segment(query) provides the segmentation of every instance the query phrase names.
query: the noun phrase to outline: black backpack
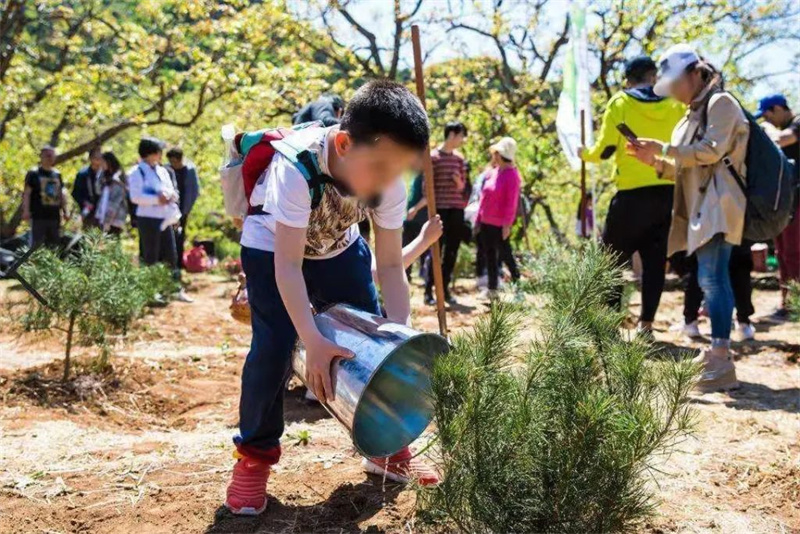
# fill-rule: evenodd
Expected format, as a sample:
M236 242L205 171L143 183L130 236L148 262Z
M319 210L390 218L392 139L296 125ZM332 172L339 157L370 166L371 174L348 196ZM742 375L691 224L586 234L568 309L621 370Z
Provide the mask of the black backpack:
M743 179L735 168L729 156L724 156L722 161L745 195L747 200L743 239L755 242L768 241L778 236L792 219L797 204L798 180L794 165L766 133L751 114L740 104L750 126L749 136L745 159L747 174Z

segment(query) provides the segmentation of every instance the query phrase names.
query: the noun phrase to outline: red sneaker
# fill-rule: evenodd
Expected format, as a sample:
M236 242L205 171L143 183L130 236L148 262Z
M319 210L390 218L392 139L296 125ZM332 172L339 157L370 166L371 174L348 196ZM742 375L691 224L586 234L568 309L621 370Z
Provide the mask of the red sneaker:
M270 472L270 464L260 460L245 456L240 456L234 467L231 481L228 486L226 500L224 504L234 515L258 515L265 510L267 503L266 487Z
M434 486L440 484L440 477L434 469L418 458L413 458L408 446L394 455L387 458L364 458L362 466L366 472L378 475L392 481L405 484L412 480L416 480L422 486Z

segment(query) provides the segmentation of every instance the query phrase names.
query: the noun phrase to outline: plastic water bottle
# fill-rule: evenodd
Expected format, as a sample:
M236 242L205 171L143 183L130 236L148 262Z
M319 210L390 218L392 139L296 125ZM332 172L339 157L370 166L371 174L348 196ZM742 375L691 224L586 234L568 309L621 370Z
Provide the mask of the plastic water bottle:
M223 140L227 143L232 142L235 136L235 126L231 123L222 126L221 131L221 135Z
M222 126L221 131L221 136L224 143L223 168L239 162L237 161L233 161L231 148L233 144L236 132L234 124L230 123Z

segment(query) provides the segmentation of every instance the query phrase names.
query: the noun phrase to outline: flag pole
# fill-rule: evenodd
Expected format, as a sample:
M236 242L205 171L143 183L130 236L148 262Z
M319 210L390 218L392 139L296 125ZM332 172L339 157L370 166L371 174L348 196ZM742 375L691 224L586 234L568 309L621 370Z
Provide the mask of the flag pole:
M581 178L580 187L581 191L580 210L581 238L585 238L586 236L586 185L586 162L581 158L580 180ZM581 146L585 146L586 139L585 124L585 109L580 109L580 128Z
M441 249L438 239L432 246L432 256L431 267L433 274L439 330L442 336L447 337L447 329L444 297L443 276L441 258ZM425 90L419 28L416 24L411 27L415 74L415 78L417 94L425 109ZM432 165L430 151L426 150L423 157L423 165L425 192L429 221L437 215Z

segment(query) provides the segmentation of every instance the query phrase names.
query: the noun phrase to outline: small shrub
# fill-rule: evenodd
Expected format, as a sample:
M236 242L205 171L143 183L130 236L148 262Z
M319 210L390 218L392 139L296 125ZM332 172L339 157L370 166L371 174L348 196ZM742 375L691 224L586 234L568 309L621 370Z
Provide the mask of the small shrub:
M234 259L238 259L240 255L241 247L238 242L229 239L225 237L220 237L214 241L215 254L217 259L221 262L226 259L230 258Z
M66 333L64 379L69 378L71 350L75 342L87 345L98 345L100 349L100 365L105 367L109 353L108 336L125 334L135 319L141 315L146 305L154 300L156 296L169 294L178 288L166 266L137 267L131 256L124 253L119 240L105 237L98 233L89 233L74 251L63 259L53 250L43 249L36 252L29 263L22 267L24 275L49 303L47 307L32 299L27 311L21 318L24 326L31 330L59 330Z
M800 283L796 282L789 283L787 298L787 309L789 310L791 318L796 321L800 321Z
M499 304L468 333L455 338L452 351L438 359L433 370L433 391L440 452L437 461L445 479L439 487L421 492L422 514L463 532L617 532L628 529L652 513L653 496L645 481L658 455L669 452L690 429L693 415L685 401L697 371L690 361L651 361L652 347L641 339L625 340L619 333L624 314L614 312L604 304L621 277L610 258L592 244L581 251L556 250L532 268L537 290L545 294L548 303L541 309L542 332L525 352L519 345L522 314L535 310Z

